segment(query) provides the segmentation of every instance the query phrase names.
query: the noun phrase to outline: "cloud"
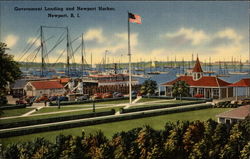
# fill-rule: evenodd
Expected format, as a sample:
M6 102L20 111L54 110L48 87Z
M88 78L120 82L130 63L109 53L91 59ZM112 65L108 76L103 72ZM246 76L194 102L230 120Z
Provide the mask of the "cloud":
M103 43L107 40L106 39L103 34L103 30L100 28L96 29L97 28L93 29L90 29L85 33L84 38L86 41L97 41L99 43Z
M173 40L175 43L179 43L184 44L189 43L194 46L199 45L206 42L208 39L209 41L209 36L202 30L197 30L186 28L180 28L177 32L171 33L166 33L164 37L168 39Z
M138 44L138 33L133 33L131 34L130 35L130 45L133 46L137 46ZM119 38L121 41L122 39L122 42L128 41L128 34L126 33L116 33L115 36Z
M16 44L19 38L18 36L10 34L10 35L7 36L4 41L7 45L7 47L11 48L12 47Z
M227 28L221 31L217 32L216 37L229 39L231 40L235 40L233 41L240 42L238 41L242 40L243 37L237 34L236 31L230 28Z
M33 42L36 47L40 46L40 40L38 40L38 39L34 37L30 37L29 39L28 37L27 43L29 44L33 44Z

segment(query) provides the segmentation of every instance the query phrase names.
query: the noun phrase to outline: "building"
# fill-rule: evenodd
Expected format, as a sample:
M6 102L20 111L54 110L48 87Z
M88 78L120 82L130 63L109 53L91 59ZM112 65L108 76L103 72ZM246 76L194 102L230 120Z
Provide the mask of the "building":
M167 82L161 85L165 86L165 94L168 96L172 96L172 89L174 84L178 81L185 81L190 87L190 93L192 97L195 97L199 95L201 97L217 99L224 98L232 97L233 95L233 87L229 86L232 83L229 83L215 76L205 76L201 66L200 63L198 56L196 62L196 63L190 75L183 75L172 81Z
M231 124L237 122L239 120L243 120L248 116L250 115L250 105L246 105L235 109L221 113L215 116L218 118L218 123L222 123Z
M29 96L40 96L45 95L49 96L56 95L63 95L65 92L64 87L60 82L56 81L30 81L25 85L24 90L26 91L26 95Z
M230 85L232 87L234 87L234 95L236 98L237 101L238 97L238 88L245 88L245 97L249 97L250 95L250 78L245 78L241 79L241 80Z
M28 81L25 79L19 79L17 80L12 84L10 88L11 88L11 92L10 94L15 98L19 98L25 96L26 94L24 90L24 88Z

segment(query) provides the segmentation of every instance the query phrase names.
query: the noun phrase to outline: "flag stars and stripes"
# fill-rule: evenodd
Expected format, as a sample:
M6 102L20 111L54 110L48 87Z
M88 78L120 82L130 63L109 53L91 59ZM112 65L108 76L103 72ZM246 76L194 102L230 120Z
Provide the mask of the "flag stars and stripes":
M140 16L136 14L128 13L129 17L129 22L133 23L142 24L142 20L141 16Z

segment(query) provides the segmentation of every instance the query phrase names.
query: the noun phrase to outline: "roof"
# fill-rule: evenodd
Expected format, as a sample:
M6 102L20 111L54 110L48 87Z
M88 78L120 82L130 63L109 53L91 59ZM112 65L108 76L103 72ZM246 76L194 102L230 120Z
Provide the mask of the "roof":
M30 82L35 88L39 90L44 89L59 89L64 88L62 84L59 83L61 82L55 81L33 81L31 82Z
M250 78L246 78L242 79L239 81L230 85L230 86L235 87L250 87Z
M230 85L231 84L215 76L203 76L198 80L193 80L193 77L191 76L181 76L176 79L172 81L168 82L167 82L161 85L170 86L177 82L178 81L184 81L190 86L213 87L221 87Z
M193 72L203 72L201 65L199 61L199 58L197 57L196 63L192 71Z
M68 83L70 80L70 78L60 78L56 79L51 80L53 81L55 80L58 81L63 84Z
M249 114L250 116L250 105L245 105L247 106L242 106L238 108L228 111L221 113L215 116L218 117L228 118L241 119L245 119Z
M13 85L12 84L12 89L23 89L25 85L26 85L28 81L25 79L18 79L18 81L17 79Z

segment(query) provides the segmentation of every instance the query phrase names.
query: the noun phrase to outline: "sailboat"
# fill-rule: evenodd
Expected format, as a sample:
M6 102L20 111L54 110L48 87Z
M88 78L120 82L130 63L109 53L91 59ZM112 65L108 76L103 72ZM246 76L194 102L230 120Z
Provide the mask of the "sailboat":
M152 67L155 68L156 68L156 64L155 61L151 61L150 68L150 72L149 72L146 74L153 75L158 75L161 73L158 71L152 71Z
M243 65L240 59L239 70L237 71L236 72L234 67L234 71L230 71L229 74L236 75L244 75L248 74L248 72L244 72L242 71ZM237 63L233 61L232 60L232 64L235 65L234 63Z
M215 76L220 77L230 77L230 76L227 71L227 66L225 62L224 64L224 68L222 68L221 63L219 60L219 69L218 73L220 73Z

